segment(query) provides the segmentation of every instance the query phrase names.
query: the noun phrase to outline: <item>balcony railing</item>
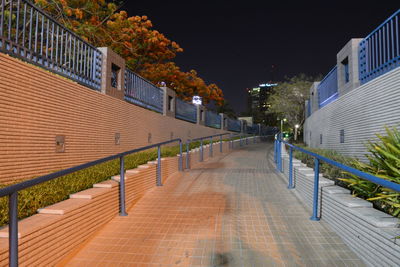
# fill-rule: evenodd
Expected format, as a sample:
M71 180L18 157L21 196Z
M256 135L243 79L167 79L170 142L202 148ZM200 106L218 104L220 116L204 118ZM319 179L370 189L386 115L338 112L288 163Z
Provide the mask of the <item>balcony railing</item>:
M398 10L370 34L359 43L359 77L361 84L363 84L399 66L400 66L400 47L399 42L400 36L400 26L399 22L400 10Z
M241 124L239 120L235 120L235 119L228 118L228 130L231 131L240 132L241 130Z
M125 100L132 103L155 111L163 114L163 97L164 93L162 89L154 85L150 82L133 72L128 69L125 69Z
M189 103L177 98L176 101L176 112L175 117L179 119L195 123L197 122L197 110L196 106L190 103Z
M338 98L338 90L337 71L337 67L335 66L324 78L320 83L318 86L318 96L319 108L320 108L334 101Z
M210 111L206 111L206 113L205 122L206 126L215 128L220 129L221 127L221 116L218 114L214 112Z
M102 53L97 49L63 26L37 7L25 0L0 0L0 51L22 59L29 62L71 79L77 82L94 89L100 90L101 84L101 71Z

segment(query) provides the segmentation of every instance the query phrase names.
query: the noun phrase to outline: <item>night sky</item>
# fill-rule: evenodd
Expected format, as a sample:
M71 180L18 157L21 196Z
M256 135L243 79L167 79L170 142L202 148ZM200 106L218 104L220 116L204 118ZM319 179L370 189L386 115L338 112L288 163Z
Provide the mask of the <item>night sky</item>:
M130 1L126 0L122 9L132 15L147 15L153 23L155 29L166 35L170 39L177 42L184 50L175 60L184 72L194 68L207 83L215 83L223 90L225 97L238 114L246 109L246 88L254 87L263 82L282 80L286 76L290 76L300 73L311 75L326 74L336 63L336 53L352 38L364 38L400 7L393 0L391 4L383 1L375 1L368 4L368 1L349 1L341 3L330 1L320 1L319 3L305 4L300 1L296 3L285 1L241 1L239 5L233 1ZM274 74L271 74L271 65L276 65Z

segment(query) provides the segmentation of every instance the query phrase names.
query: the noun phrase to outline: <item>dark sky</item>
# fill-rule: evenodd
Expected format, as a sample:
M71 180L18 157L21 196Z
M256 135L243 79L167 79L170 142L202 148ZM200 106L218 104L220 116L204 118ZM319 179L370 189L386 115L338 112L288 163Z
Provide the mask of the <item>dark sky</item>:
M391 4L384 1L349 1L344 2L330 1L320 1L319 3L305 4L301 1L290 3L290 1L257 1L245 0L240 2L219 0L209 1L125 1L124 10L128 11L129 15L147 15L156 29L181 46L184 50L175 60L182 70L187 71L194 68L207 83L215 83L223 90L225 97L236 111L240 112L246 110L246 88L253 87L272 79L278 81L287 76L303 73L311 75L326 74L336 63L336 53L352 38L362 38L366 36L399 8L393 0ZM276 65L276 73L271 77L271 65Z

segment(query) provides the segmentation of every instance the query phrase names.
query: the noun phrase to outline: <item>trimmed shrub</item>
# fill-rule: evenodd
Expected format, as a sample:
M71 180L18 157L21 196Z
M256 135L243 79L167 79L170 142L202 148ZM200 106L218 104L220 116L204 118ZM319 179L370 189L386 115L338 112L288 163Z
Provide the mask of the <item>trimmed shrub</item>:
M19 191L18 196L18 219L25 218L37 213L38 209L51 205L69 198L69 195L92 187L95 184L109 179L115 175L119 175L120 161L117 159L66 175L44 183ZM135 168L138 166L157 159L157 149L152 149L125 156L125 170ZM8 224L8 197L2 197L0 200L0 226ZM161 151L162 157L172 157L179 154L179 146L162 146ZM190 150L200 146L200 141L190 143ZM11 184L1 184L0 188L8 186ZM183 147L183 152L186 152L186 143ZM202 144L209 144L208 140ZM22 181L15 181L13 185Z

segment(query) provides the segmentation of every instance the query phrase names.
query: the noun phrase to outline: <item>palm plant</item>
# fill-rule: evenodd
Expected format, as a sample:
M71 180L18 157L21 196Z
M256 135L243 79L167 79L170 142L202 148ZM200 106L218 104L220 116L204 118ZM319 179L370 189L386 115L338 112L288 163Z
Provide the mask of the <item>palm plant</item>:
M385 127L387 135L386 137L376 133L378 140L373 142L369 141L367 144L367 149L371 153L365 156L369 159L369 164L354 160L351 164L353 167L365 172L386 180L396 183L400 183L400 132L395 127L391 128ZM361 196L368 200L373 201L386 211L394 216L400 216L400 193L373 183L362 179L350 173L345 173L347 177L339 179L347 183L350 188L353 189L353 194Z

